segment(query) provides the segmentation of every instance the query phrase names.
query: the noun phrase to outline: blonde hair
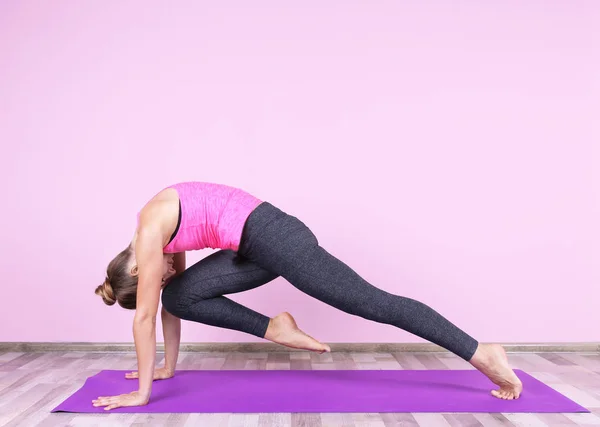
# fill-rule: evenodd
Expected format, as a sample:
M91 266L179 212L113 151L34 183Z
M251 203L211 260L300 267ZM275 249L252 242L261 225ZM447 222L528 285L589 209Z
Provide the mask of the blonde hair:
M115 304L116 300L112 287L110 283L110 279L107 277L104 282L104 283L100 285L96 288L95 293L96 294L101 296L105 304L110 306Z

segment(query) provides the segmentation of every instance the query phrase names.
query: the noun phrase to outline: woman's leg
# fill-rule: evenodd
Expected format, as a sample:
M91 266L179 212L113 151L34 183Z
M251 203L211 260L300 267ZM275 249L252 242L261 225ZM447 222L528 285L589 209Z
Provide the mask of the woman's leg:
M239 253L261 266L282 276L301 291L325 303L348 313L381 323L393 325L437 344L468 360L472 357L479 343L427 305L412 299L389 293L370 284L348 266L321 247L313 233L298 219L281 211L268 203L262 203L251 215L246 223L242 237Z
M508 399L517 398L522 388L520 381L509 366L503 349L499 346L479 345L477 341L427 305L412 299L389 293L368 283L348 266L319 246L317 238L300 220L283 212L267 202L263 202L251 214L245 224L238 252L258 265L283 277L300 290L332 306L351 314L382 323L393 325L439 345L470 362L497 384L501 386L501 390L493 392L495 396Z
M285 311L271 319L222 295L242 292L258 287L275 279L278 275L260 267L231 250L223 250L214 253L198 262L173 278L163 290L162 301L164 308L170 313L182 319L245 332L289 347L319 352L330 351L329 346L322 344L299 329L293 317Z
M260 267L230 250L222 250L212 254L193 265L173 278L164 289L162 295L162 304L168 312L182 319L245 332L263 338L269 325L270 318L221 295L242 292L258 287L275 279L278 275Z

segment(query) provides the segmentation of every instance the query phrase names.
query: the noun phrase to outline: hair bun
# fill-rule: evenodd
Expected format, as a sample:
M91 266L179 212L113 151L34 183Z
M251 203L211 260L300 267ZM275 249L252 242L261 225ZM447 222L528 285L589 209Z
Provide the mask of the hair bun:
M112 287L110 283L110 279L107 277L104 282L104 283L100 285L96 288L95 293L96 294L101 296L105 304L110 305L108 306L115 304L116 300Z

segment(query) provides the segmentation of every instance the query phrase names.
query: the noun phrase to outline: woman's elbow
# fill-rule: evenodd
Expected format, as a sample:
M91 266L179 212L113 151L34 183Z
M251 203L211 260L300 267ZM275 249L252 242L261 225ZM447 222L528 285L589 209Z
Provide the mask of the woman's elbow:
M134 326L140 326L151 325L156 324L156 319L157 317L155 313L152 313L138 310L135 315L134 318Z

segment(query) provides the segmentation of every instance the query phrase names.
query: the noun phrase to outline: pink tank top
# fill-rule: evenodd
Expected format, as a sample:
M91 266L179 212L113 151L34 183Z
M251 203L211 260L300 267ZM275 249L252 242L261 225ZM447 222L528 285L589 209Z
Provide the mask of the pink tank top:
M242 232L245 222L250 214L262 201L242 190L225 185L201 182L182 182L165 188L173 188L177 191L181 205L181 220L178 231L172 241L162 249L164 253L172 253L209 248L238 250Z

